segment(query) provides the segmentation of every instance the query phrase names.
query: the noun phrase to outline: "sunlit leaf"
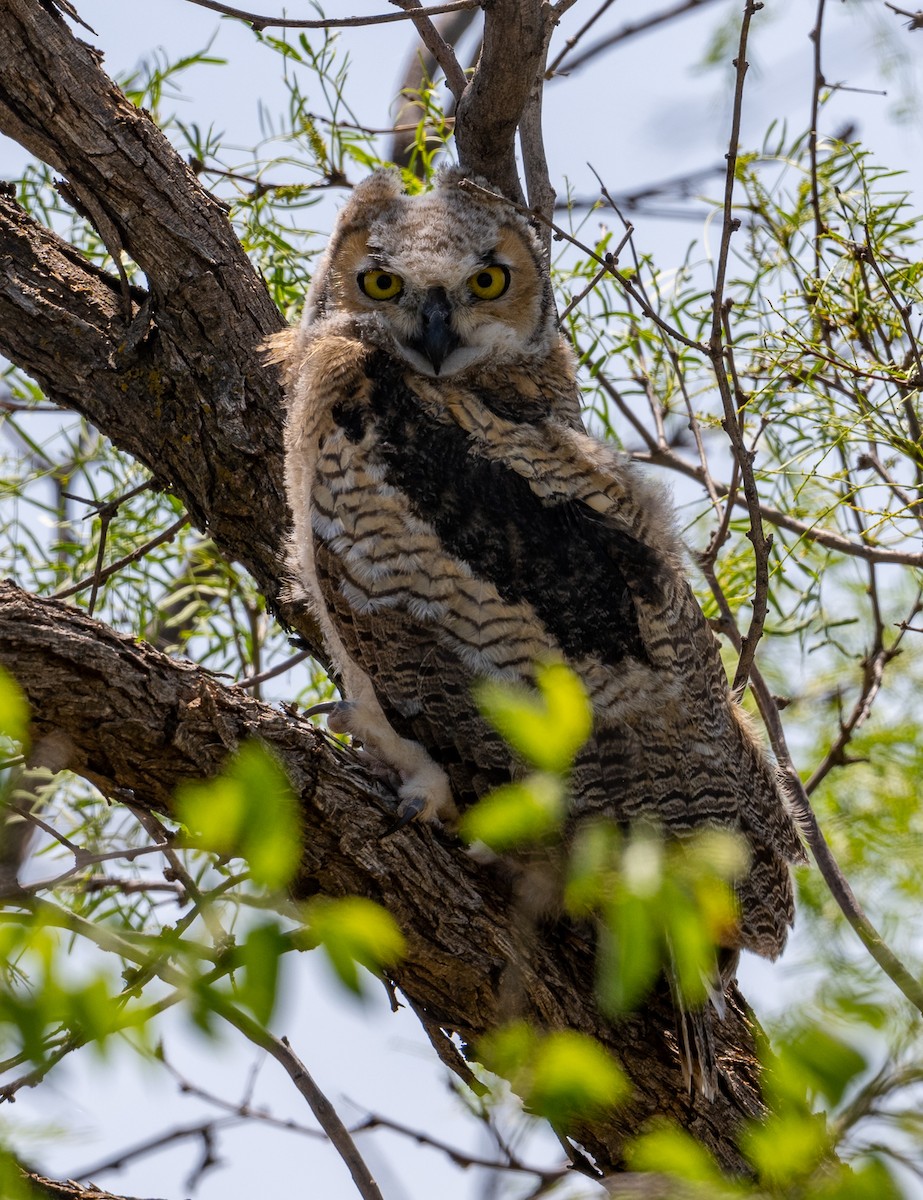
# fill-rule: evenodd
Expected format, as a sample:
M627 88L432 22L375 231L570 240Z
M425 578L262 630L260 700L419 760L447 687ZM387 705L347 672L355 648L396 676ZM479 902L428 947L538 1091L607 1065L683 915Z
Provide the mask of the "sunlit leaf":
M0 667L0 735L20 744L27 741L30 715L28 703L21 688L14 678L5 670Z
M504 851L515 847L545 840L558 832L564 815L566 789L559 777L543 773L534 773L522 781L502 786L491 792L464 814L459 827L462 837L469 841L479 841L497 851Z
M718 1190L719 1195L730 1191L729 1181L724 1178L715 1159L701 1143L684 1130L668 1125L661 1125L643 1134L629 1144L627 1158L632 1171L651 1172L672 1175L687 1181L709 1185Z
M255 882L272 889L282 888L291 880L300 860L300 826L296 804L286 775L276 759L259 743L254 741L243 744L220 777L203 783L187 783L179 789L176 802L177 815L190 831L196 845L224 856L240 856L246 859Z
M530 1110L555 1122L564 1122L577 1116L590 1117L617 1106L627 1097L630 1089L622 1070L607 1051L594 1039L573 1031L557 1031L543 1035L522 1022L514 1022L492 1033L480 1042L479 1055L489 1069L507 1078Z
M339 899L318 897L304 905L304 915L312 936L324 949L339 979L353 993L362 994L357 964L376 972L393 965L402 958L406 950L406 942L396 922L389 912L374 902L362 897L347 897Z
M514 749L530 764L542 771L561 774L569 770L578 751L589 737L592 727L592 710L583 685L571 669L561 662L538 663L535 669L537 691L492 680L482 681L474 691L482 712Z

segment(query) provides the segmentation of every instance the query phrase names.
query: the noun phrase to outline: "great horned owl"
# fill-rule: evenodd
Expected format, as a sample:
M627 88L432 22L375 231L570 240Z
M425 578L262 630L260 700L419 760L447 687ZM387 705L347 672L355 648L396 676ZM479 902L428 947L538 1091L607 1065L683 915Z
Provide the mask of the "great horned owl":
M777 957L794 914L788 863L804 856L772 768L730 693L716 642L686 580L683 554L664 495L627 458L587 435L581 424L573 358L558 330L549 276L531 227L501 198L448 169L426 195L405 196L397 172L379 171L356 188L341 214L310 291L303 323L277 341L290 401L286 440L286 489L294 519L293 564L298 583L315 608L346 698L334 719L400 775L404 812L449 818L516 772L512 754L479 715L470 690L478 677L528 681L536 660L558 656L578 672L593 703L594 732L574 766L572 818L602 814L621 824L648 819L680 838L706 826L736 830L750 845L750 869L738 886L740 917L736 946Z

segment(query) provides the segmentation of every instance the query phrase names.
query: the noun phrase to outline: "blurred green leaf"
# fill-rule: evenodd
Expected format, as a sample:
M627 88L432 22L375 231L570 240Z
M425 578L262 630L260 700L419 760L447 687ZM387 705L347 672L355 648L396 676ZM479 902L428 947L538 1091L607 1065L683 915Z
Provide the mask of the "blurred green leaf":
M237 984L237 1000L247 1007L261 1024L268 1025L274 1011L277 997L281 958L292 946L276 921L269 921L256 926L248 932L237 954L242 971Z
M289 782L280 764L261 742L252 741L242 745L221 776L206 782L186 783L177 791L176 808L178 817L187 827L196 846L227 857L240 856L247 860L252 877L256 883L274 890L283 888L291 881L300 861L300 824L297 807Z
M482 1039L477 1051L487 1069L508 1079L529 1110L554 1122L565 1122L576 1117L593 1117L622 1103L628 1096L630 1088L621 1068L600 1044L588 1036L571 1031L557 1031L546 1034L538 1033L523 1022L512 1022Z
M885 1163L876 1155L856 1164L839 1164L824 1173L808 1193L810 1200L906 1200L907 1194L901 1190Z
M405 939L392 915L377 903L362 897L329 898L317 897L304 905L304 915L313 939L323 947L339 979L353 993L362 995L357 963L376 973L398 962L406 952Z
M4 1148L0 1148L0 1195L5 1200L36 1200L35 1190L24 1180L22 1169L12 1154Z
M476 685L475 696L483 714L522 758L541 771L562 774L569 771L576 755L592 732L592 709L581 681L569 667L559 662L538 663L535 668L537 691L488 679Z
M29 705L21 688L14 678L5 670L0 667L0 735L19 743L27 743L30 716Z
M629 1143L626 1157L632 1171L668 1174L690 1182L710 1185L713 1195L731 1195L734 1190L731 1183L722 1173L714 1158L702 1144L685 1131L670 1125L658 1125Z
M762 1123L752 1123L741 1133L740 1146L756 1169L761 1180L773 1188L784 1188L795 1185L831 1156L832 1149L824 1115L794 1110L778 1115L771 1115Z
M564 784L557 776L544 773L534 773L522 781L502 786L492 791L464 814L459 825L460 835L468 841L479 841L498 852L546 840L558 833L564 816L566 791Z

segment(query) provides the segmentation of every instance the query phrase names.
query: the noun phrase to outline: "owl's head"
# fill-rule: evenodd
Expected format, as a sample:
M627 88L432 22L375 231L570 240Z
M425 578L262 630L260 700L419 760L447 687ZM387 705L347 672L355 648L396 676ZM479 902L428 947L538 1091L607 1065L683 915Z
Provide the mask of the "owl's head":
M554 301L540 246L526 220L501 198L485 194L486 186L477 180L477 190L465 189L463 172L452 168L439 173L434 189L412 197L403 192L399 171L381 169L356 187L340 214L329 245L315 275L305 311L305 324L340 313L355 316L383 347L403 358L414 370L429 376L451 376L472 366L497 365L546 352L557 338Z

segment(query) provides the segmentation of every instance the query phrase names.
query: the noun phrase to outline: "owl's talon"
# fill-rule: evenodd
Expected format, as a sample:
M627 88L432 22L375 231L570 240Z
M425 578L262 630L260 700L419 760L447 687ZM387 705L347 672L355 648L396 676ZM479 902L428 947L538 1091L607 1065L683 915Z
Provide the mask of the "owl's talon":
M389 836L413 822L423 815L427 807L427 801L425 797L420 795L405 797L398 806L396 819L387 830L384 836Z
M318 703L305 710L304 716L309 718L315 716L326 715L329 732L341 734L353 734L352 721L356 707L353 702L340 700Z

